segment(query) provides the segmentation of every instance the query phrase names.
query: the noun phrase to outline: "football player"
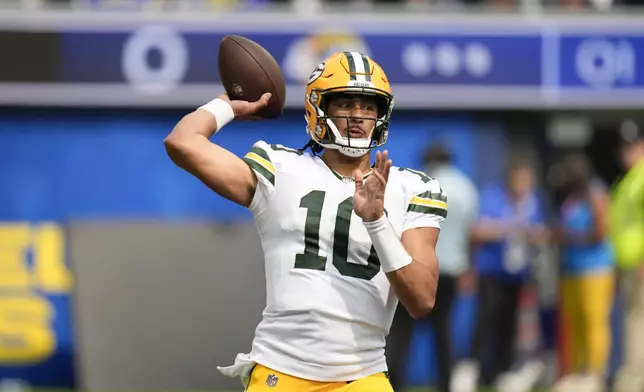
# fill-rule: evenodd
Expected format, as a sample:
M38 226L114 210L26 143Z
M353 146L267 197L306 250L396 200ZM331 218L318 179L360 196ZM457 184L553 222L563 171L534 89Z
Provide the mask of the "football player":
M447 216L446 198L437 181L416 170L393 167L387 151L375 153L375 162L371 164L372 150L386 144L394 100L387 77L381 67L365 54L342 51L329 57L313 71L306 87L305 113L310 141L304 148L294 149L258 140L242 159L208 140L233 119L252 115L267 104L271 96L267 93L256 102L232 101L224 94L181 119L165 142L168 154L175 163L198 178L218 194L251 210L259 232L265 257L267 297L263 318L257 327L250 354L238 354L233 366L218 368L225 376L240 377L248 392L273 391L392 391L386 372L384 344L399 300L414 318L420 318L433 308L438 280L438 262L435 251L441 223Z

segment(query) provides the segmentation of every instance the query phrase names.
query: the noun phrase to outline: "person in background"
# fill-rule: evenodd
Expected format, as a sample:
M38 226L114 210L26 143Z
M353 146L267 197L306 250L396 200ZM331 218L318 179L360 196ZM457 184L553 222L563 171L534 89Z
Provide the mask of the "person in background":
M450 215L449 223L444 222L437 250L440 272L435 305L432 311L425 319L433 323L437 353L438 377L438 392L449 392L452 359L450 318L453 301L459 293L470 292L474 283L470 263L470 231L475 222L478 211L478 193L475 185L466 175L455 166L450 151L441 144L433 144L427 150L424 157L425 171L436 180L442 179L441 186L448 198L448 203L454 213ZM402 378L405 373L407 356L412 332L415 322L404 309L399 307L389 335L386 347L386 357L389 363L389 377L395 391L402 389Z
M582 390L586 392L599 392L604 388L611 343L610 317L614 295L614 280L613 257L607 237L609 199L606 189L595 177L591 164L584 154L571 154L564 159L563 168L565 175L564 199L560 211L560 226L556 231L555 240L561 247L561 281L562 309L565 321L568 325L571 359L571 372L563 377L555 386L554 391Z
M620 129L621 144L620 157L623 165L627 172L614 189L611 199L609 236L614 249L616 263L620 271L620 285L625 295L627 312L625 338L625 355L624 362L618 373L614 388L615 392L644 391L644 130L641 125L631 120L625 120Z
M514 360L518 312L521 289L528 278L529 266L533 257L533 245L542 244L545 240L547 232L544 223L544 210L536 193L533 168L529 160L519 159L510 166L506 182L486 187L481 192L481 205L478 222L472 233L472 238L478 245L476 256L476 268L478 275L478 299L476 328L473 346L473 358L459 364L455 371L452 392L475 392L478 386L491 387L507 377Z

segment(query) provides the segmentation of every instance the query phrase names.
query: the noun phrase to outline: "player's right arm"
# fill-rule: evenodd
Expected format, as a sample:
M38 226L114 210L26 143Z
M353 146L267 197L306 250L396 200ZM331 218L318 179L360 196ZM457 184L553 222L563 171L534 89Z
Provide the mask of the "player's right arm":
M210 141L210 137L222 128L231 119L229 114L218 112L221 108L228 109L219 102L218 106L214 108L215 113L207 107L209 104L190 113L181 119L164 141L166 151L174 163L200 180L216 193L225 198L246 207L250 206L258 183L257 177L248 164L234 154ZM264 94L257 102L230 101L225 94L217 98L231 105L234 118L247 117L251 115L267 105L271 94ZM216 124L218 118L223 124Z

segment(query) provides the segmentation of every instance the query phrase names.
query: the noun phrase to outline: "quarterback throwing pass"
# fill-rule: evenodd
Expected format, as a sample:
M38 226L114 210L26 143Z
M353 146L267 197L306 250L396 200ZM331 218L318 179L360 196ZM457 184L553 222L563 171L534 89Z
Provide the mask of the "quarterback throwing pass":
M438 280L438 262L435 251L441 223L447 216L447 199L437 181L418 171L393 166L387 151L371 151L386 144L394 101L387 78L381 67L366 55L355 52L339 52L324 60L311 74L305 92L305 116L310 140L303 148L295 149L263 141L257 141L242 159L208 140L233 119L251 115L266 105L270 96L266 94L256 102L232 101L224 94L184 117L165 140L166 151L175 163L198 178L219 195L249 208L254 217L264 250L267 294L263 318L257 327L250 353L238 355L232 366L218 368L223 374L240 378L247 392L294 391L303 392L326 391L393 391L386 376L385 341L399 300L414 318L422 317L433 308Z

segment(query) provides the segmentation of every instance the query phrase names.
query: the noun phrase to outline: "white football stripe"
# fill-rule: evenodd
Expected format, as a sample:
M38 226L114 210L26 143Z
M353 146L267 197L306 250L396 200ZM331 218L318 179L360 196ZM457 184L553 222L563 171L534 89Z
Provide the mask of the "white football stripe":
M358 75L356 75L356 81L359 81L366 82L366 78L364 74L366 73L363 60L361 54L357 52L351 52L351 56L353 57L354 62Z

